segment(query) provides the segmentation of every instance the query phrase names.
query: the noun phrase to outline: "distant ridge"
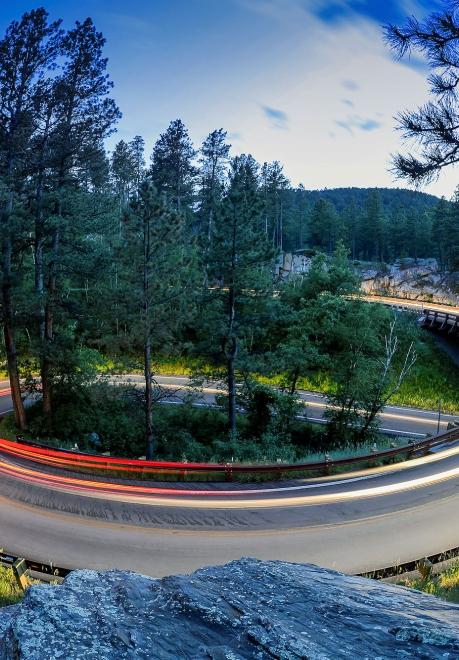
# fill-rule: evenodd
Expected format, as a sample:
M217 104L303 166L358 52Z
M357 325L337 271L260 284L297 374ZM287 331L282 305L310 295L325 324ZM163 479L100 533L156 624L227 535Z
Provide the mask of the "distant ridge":
M340 213L353 204L359 209L364 207L370 193L378 191L380 195L382 205L385 212L392 212L400 208L408 208L414 211L422 212L435 206L438 202L440 198L431 194L404 188L383 188L376 187L369 188L350 187L346 188L328 188L321 190L303 190L299 188L295 189L296 194L304 195L309 203L313 206L318 199L326 199L335 205L337 211Z

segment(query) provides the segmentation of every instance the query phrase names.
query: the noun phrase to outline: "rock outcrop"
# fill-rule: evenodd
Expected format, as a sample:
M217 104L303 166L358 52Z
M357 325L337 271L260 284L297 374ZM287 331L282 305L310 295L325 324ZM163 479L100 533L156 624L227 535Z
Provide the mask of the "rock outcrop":
M173 659L182 658L228 660L251 658L307 659L372 658L386 659L405 658L459 658L459 607L411 590L361 578L347 576L310 565L243 559L223 566L201 569L191 575L154 579L132 573L81 571L72 572L62 586L37 585L30 588L22 604L0 610L0 659L53 660L59 658L67 660Z
M421 259L416 261L407 259L390 266L386 266L381 270L370 269L359 272L362 279L361 289L366 293L390 296L412 300L421 300L427 302L457 306L459 305L459 273L445 273L441 272L435 259Z
M435 259L405 259L390 265L385 265L379 268L373 267L367 268L356 262L356 272L361 281L361 289L363 293L371 295L380 295L454 306L459 306L459 272L452 273L441 271ZM294 276L300 276L306 274L310 269L312 258L299 253L282 253L279 257L276 267L276 273L282 280L287 280Z

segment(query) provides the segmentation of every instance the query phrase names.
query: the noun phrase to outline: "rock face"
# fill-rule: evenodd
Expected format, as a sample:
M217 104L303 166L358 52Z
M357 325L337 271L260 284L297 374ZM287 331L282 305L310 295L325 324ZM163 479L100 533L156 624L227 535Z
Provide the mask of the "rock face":
M384 295L411 300L420 300L433 303L459 306L459 273L446 273L441 271L435 259L405 259L394 264L385 266L381 269L356 267L357 273L361 280L361 288L364 293L372 295ZM293 253L282 253L279 257L276 267L276 274L282 279L287 280L294 276L305 274L309 271L311 264L311 258L301 254Z
M223 566L202 569L189 576L170 577L157 580L132 573L83 571L72 572L62 586L41 585L32 587L21 604L0 610L0 656L1 660L23 658L29 660L80 659L89 660L206 658L214 660L252 658L307 659L368 658L459 658L459 608L418 592L361 578L351 577L313 566L243 559Z
M304 274L308 272L310 268L312 259L302 254L296 253L290 253L284 252L279 255L275 268L276 275L277 275L282 279L288 279L293 275Z
M459 273L441 273L435 259L425 259L416 261L407 259L390 266L386 266L383 270L365 270L361 272L362 282L361 287L364 293L394 296L411 300L422 300L428 302L458 306L459 302Z

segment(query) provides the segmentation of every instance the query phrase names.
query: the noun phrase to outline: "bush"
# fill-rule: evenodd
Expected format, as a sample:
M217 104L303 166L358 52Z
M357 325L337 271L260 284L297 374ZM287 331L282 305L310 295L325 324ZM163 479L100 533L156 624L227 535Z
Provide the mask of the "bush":
M101 382L91 386L79 388L78 392L62 387L54 393L54 415L50 418L43 415L41 402L37 403L29 409L29 431L33 437L52 442L55 438L69 446L73 446L76 442L81 450L94 449L91 440L92 434L97 434L101 442L98 451L106 451L123 456L134 456L144 453L142 436L143 430L142 411L134 399L126 395L125 389Z

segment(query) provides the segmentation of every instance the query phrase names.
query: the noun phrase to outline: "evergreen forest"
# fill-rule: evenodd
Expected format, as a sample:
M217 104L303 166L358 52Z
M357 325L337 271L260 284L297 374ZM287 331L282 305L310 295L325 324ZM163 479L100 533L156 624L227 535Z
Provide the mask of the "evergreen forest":
M459 199L446 200L406 189L336 189L313 191L291 185L280 162L259 163L249 154L234 154L225 128L211 126L202 144L194 144L183 121L174 118L157 139L151 153L146 153L144 136L118 141L110 151L106 148L121 116L104 54L104 37L89 18L66 30L43 9L34 9L12 23L0 41L0 318L2 326L0 361L11 387L14 410L2 423L2 434L21 434L47 442L135 457L199 460L295 461L313 452L360 447L379 440L378 419L383 406L392 401L436 406L435 394L420 391L422 363L439 364L437 350L412 319L360 300L354 262L389 263L405 258L436 258L443 270L459 269ZM316 426L298 418L304 407L297 394L301 388L323 391L331 403L327 425ZM301 252L313 258L309 273L283 282L275 278L275 264L282 252ZM192 387L181 393L182 406L167 405L172 393L155 381L160 373L189 375ZM221 391L211 408L193 406L202 386L211 383ZM451 392L450 409L456 408L457 375L443 366L438 373ZM142 374L143 387L113 384L113 374Z

